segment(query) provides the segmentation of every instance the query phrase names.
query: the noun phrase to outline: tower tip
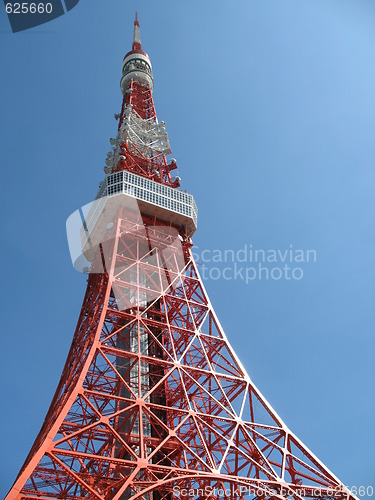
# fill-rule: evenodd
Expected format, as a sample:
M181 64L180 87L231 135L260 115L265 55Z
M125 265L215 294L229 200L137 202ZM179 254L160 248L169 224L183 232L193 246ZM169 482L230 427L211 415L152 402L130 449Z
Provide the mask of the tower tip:
M120 83L123 94L125 95L129 87L131 81L135 81L143 85L152 90L153 88L153 78L151 61L147 53L142 48L140 36L140 28L137 11L135 12L134 31L132 50L127 53L124 58L123 63L121 83Z
M133 46L133 50L141 50L141 45L139 23L138 19L137 12L136 12L134 24L134 31Z

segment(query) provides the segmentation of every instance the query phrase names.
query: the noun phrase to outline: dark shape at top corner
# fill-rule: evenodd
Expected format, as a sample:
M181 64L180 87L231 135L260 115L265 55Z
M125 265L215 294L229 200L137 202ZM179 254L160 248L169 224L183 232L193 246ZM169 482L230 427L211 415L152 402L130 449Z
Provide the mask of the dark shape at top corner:
M79 0L51 0L40 2L44 9L40 9L38 2L32 3L25 3L28 7L27 12L21 12L24 4L21 2L14 2L14 0L3 0L5 7L10 4L11 8L11 11L7 10L7 13L13 33L27 30L48 22L64 15L65 11L69 11L75 7L79 2ZM33 11L30 9L34 5Z
M79 2L79 0L64 0L67 11L69 11L76 6Z

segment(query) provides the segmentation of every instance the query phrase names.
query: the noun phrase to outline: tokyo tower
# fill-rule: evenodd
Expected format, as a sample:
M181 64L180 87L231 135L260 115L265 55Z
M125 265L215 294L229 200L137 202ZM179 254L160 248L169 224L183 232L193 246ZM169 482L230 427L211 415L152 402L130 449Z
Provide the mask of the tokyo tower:
M152 93L154 80L150 58L141 47L138 20L136 16L132 49L123 59L121 85L123 97L121 112L117 115L118 131L106 160L105 177L95 201L69 218L70 245L75 267L88 273L87 289L73 340L59 384L39 434L6 499L174 500L179 498L208 499L356 499L335 476L289 429L254 385L231 346L215 314L192 256L192 236L197 228L197 209L193 196L180 189L180 178L171 174L177 167L176 160L167 158L171 151L164 123L157 120Z

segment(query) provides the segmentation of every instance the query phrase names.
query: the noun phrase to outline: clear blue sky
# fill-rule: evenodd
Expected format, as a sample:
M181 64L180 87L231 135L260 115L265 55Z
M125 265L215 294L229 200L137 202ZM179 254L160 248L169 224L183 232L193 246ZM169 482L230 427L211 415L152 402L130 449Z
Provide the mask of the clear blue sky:
M40 428L58 382L72 338L85 290L85 277L72 269L66 240L65 220L73 211L93 199L103 177L104 160L117 126L112 114L119 111L121 103L119 84L122 58L131 46L134 12L138 9L143 46L152 58L155 78L155 101L159 119L165 121L184 187L194 194L199 207L199 228L194 240L199 252L205 249L242 249L245 244L264 249L316 249L317 263L305 264L302 280L206 280L207 290L230 340L250 375L286 423L339 478L349 486L375 486L374 432L375 332L375 2L371 0L301 0L183 1L83 0L69 13L47 25L13 35L1 4L0 9L1 77L0 83L2 103L0 145L2 172L2 280L1 445L0 492L1 498L12 484Z

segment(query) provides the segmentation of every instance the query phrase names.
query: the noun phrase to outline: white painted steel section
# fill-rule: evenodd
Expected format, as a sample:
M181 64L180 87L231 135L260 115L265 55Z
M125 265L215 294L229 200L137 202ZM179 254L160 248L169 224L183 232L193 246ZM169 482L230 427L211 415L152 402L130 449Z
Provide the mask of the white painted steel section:
M150 158L159 154L167 155L171 153L171 149L167 133L165 127L165 122L158 123L155 119L143 119L135 112L131 106L128 106L124 112L124 116L123 123L119 132L119 136L118 140L123 142L128 141L136 147L146 158Z
M166 155L171 154L171 148L165 126L165 122L159 122L154 118L145 119L141 118L137 112L130 105L125 108L123 122L115 138L109 139L112 146L111 151L107 154L105 172L107 174L111 173L113 169L118 163L121 152L119 147L122 143L127 142L130 150L137 154L141 153L146 158L150 159L161 154Z

